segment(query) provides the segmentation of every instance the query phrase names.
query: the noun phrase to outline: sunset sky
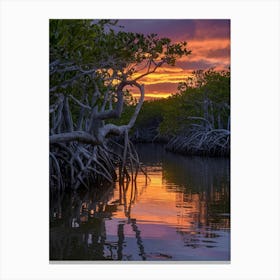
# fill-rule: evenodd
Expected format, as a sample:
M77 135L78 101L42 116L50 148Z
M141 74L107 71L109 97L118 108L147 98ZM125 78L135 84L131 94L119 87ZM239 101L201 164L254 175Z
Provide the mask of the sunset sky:
M162 37L168 37L174 42L186 41L188 49L192 51L192 54L177 61L176 66L172 67L168 66L157 70L157 72L150 75L141 80L145 85L146 93L146 99L167 97L171 94L176 92L178 83L184 81L189 74L194 70L207 69L214 66L216 70L227 69L230 65L230 20L214 20L210 19L204 20L143 20L136 20L119 20L119 24L124 26L124 30L128 31L142 33L146 34L155 33Z

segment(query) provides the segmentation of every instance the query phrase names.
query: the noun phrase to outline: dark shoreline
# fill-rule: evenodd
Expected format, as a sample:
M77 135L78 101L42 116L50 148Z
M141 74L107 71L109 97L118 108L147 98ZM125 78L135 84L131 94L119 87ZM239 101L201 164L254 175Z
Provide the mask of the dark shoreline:
M213 151L209 150L196 150L186 149L184 150L176 149L176 147L170 145L170 139L169 141L165 138L161 139L159 138L146 140L140 139L137 140L132 138L131 140L133 144L149 144L151 143L164 145L164 149L169 152L180 155L187 156L198 156L209 157L226 158L230 158L230 148L225 151L221 151L217 150Z

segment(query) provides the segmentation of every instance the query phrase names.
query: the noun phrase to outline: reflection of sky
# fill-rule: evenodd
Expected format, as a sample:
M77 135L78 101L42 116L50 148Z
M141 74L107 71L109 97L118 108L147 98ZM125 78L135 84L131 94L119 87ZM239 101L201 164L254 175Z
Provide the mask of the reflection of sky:
M184 231L196 233L197 225L200 224L207 227L207 215L205 195L196 193L191 193L191 189L184 194L180 191L173 188L167 181L163 180L163 175L161 170L149 174L151 181L141 194L137 196L136 203L133 202L130 213L130 218L137 220L137 224L150 225L151 229L147 225L147 231L145 231L145 237L151 238L154 237L160 237L166 233L158 231L152 229L152 226L160 226L164 224ZM116 212L113 213L113 217L119 221L125 221L127 218L124 213L124 208L121 204ZM145 176L139 173L137 181L137 189L145 186ZM107 232L111 233L114 232L117 223L110 223L107 228ZM117 189L111 201L116 201L120 195ZM130 188L127 193L127 198L130 198ZM222 224L217 226L218 228L224 226ZM110 229L111 225L113 227L112 232Z
M131 213L131 217L137 219L138 223L158 225L163 223L173 225L177 225L177 218L178 210L176 207L176 194L167 191L164 184L162 184L162 171L148 175L151 177L151 187L147 187L136 204L132 206ZM138 187L145 185L145 178L143 175L139 175L137 180L138 184ZM114 214L114 218L124 218L122 210ZM158 232L156 237L159 237L160 232ZM155 234L152 230L150 234ZM118 193L116 193L116 197L118 197Z
M162 37L169 37L173 42L188 41L188 47L192 52L192 54L177 61L176 66L172 67L165 67L160 71L144 78L142 81L146 86L146 98L166 97L171 93L175 93L179 82L184 81L189 74L194 70L203 69L207 69L214 66L217 70L223 69L227 69L230 64L230 20L210 20L120 20L119 24L123 26L128 31L147 34L151 33L155 33Z
M223 160L194 158L186 162L186 158L164 152L161 146L152 144L147 146L141 144L136 146L140 156L147 166L147 171L151 179L150 183L145 187L145 177L141 172L137 178L137 184L138 194L135 202L131 205L130 218L135 221L140 234L142 244L149 259L149 253L152 259L165 257L155 254L160 253L169 256L173 256L173 260L179 259L190 260L229 260L229 212L224 216L219 216L214 225L210 220L213 214L208 205L217 203L222 206L224 200L229 199L228 194L222 197L221 193L229 192L227 183L222 183L227 176L228 162ZM117 241L118 224L124 224L124 239L127 245L124 249L124 255L129 255L134 247L133 259L139 259L136 234L129 219L124 215L124 205L118 205L111 219L106 221L106 232L108 241ZM110 202L116 201L119 197L119 192L117 187ZM130 197L130 188L125 196ZM164 161L167 157L168 162Z
M156 172L150 173L151 181L146 188L144 175L139 175L137 180L139 191L144 186L144 190L138 198L136 203L131 206L130 218L134 220L140 233L141 241L148 258L157 259L155 258L165 259L164 255L172 256L173 260L193 260L197 259L202 260L228 260L229 256L229 234L224 231L216 231L216 237L212 238L207 235L209 232L214 233L214 231L209 229L207 218L206 201L198 194L193 194L189 197L180 192L171 191L167 187L167 182L163 179L162 172L159 168ZM139 251L136 235L131 222L125 216L123 207L121 204L115 213L113 213L112 219L106 220L106 229L107 241L112 242L118 242L117 232L119 223L124 224L124 234L126 246L124 247L123 255L129 255L133 251L133 259L137 260ZM114 202L119 196L119 192L116 190L113 200ZM186 247L185 244L190 244L190 248ZM130 197L129 191L126 197ZM207 248L207 246L213 246L213 248ZM134 250L130 249L135 246Z
M64 246L71 248L80 256L81 252L75 246L75 242L79 239L80 244L86 242L88 246L93 246L94 250L102 249L99 253L95 251L94 256L100 258L103 251L105 256L110 257L111 251L115 253L114 260L120 255L125 259L141 260L139 253L143 251L149 260L169 260L171 255L173 260L229 260L230 243L229 183L227 179L230 162L222 159L189 158L176 155L164 151L161 145L148 144L140 145L135 146L152 181L147 184L145 176L140 172L137 178L136 193L131 184L122 188L121 195L118 182L111 193L111 189L104 193L95 189L88 193L82 193L71 196L72 205L68 205L71 200L65 199L62 205L54 201L51 207L52 219L51 234L52 256L62 256L56 241ZM93 253L86 248L82 256L92 258ZM70 250L64 250L66 259L72 254ZM68 228L70 219L71 220L72 232ZM76 241L71 243L68 238Z

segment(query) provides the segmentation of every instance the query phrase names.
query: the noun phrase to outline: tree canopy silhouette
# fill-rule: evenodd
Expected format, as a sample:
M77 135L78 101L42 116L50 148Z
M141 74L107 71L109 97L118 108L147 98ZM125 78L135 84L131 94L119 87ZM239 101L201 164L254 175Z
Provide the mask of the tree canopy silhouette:
M50 20L50 43L49 47L50 57L50 185L56 189L61 189L70 186L75 189L82 185L88 188L92 182L103 181L113 182L116 178L116 165L120 166L120 177L129 176L128 168L136 176L139 166L139 161L136 153L128 137L128 132L134 125L144 100L145 92L144 85L140 83L142 78L152 73L165 64L174 65L177 58L190 54L185 42L173 43L167 38L160 38L155 34L145 35L137 33L127 32L117 25L117 21L107 20ZM126 124L120 125L113 124L110 120L122 117L124 104L130 99L129 87L135 87L140 93L140 97L130 118ZM125 140L120 152L113 148L109 141L111 135L124 135Z

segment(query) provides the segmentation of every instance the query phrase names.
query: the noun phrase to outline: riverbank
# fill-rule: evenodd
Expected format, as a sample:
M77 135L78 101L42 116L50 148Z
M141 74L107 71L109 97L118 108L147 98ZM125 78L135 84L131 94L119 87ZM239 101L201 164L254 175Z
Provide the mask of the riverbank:
M139 143L155 143L164 144L165 150L182 155L220 157L230 157L230 131L223 129L202 130L190 131L182 135L166 136L168 135L161 135L157 132L157 128L153 127L148 127L145 129L136 129L131 136L131 141L136 144Z

